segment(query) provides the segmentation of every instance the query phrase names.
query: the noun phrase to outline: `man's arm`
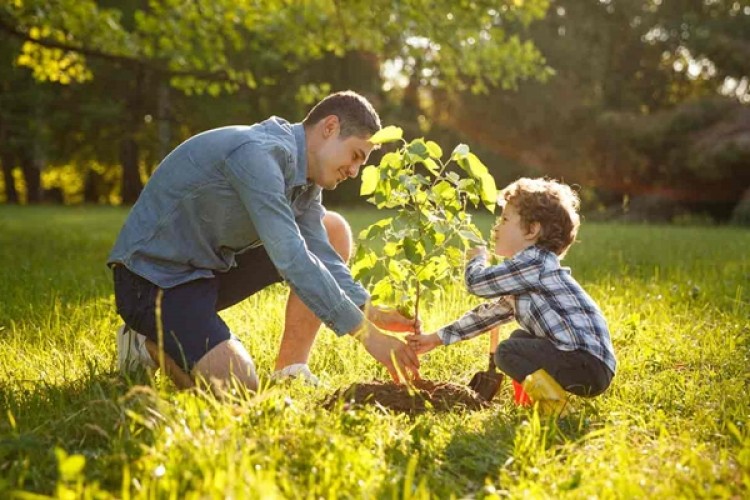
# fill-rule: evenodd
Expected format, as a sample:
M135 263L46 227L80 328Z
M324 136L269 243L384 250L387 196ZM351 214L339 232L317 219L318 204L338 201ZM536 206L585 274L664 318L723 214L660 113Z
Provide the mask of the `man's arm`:
M317 256L349 298L363 310L370 296L361 284L353 279L350 269L335 249L331 245L328 234L322 221L326 212L321 203L320 196L311 203L309 207L297 220L300 232L310 251Z
M362 324L365 315L338 285L335 279L319 258L308 251L285 194L285 187L282 164L292 161L289 152L279 146L269 145L246 144L233 152L225 161L224 168L229 181L238 193L274 265L300 298L322 321L339 335L354 331Z
M353 279L349 267L336 250L331 245L328 234L322 221L325 214L320 197L314 200L303 214L296 218L302 235L310 251L320 259L352 301L356 304L365 312L367 319L379 328L392 331L407 332L419 331L421 324L419 320L407 318L394 309L380 308L369 303L370 295L361 284Z

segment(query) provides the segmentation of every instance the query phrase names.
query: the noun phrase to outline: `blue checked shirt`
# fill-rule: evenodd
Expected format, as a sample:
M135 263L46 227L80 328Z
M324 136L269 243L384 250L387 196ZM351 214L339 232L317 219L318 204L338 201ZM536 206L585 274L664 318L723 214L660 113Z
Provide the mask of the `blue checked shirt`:
M437 334L445 345L472 338L496 326L515 320L527 331L539 337L548 339L561 351L583 350L597 357L614 373L616 368L616 360L606 321L595 302L572 276L569 268L561 267L557 254L537 246L531 246L498 265L487 267L484 256L480 254L468 262L465 274L465 283L470 293L481 297L494 299L475 308L453 323L438 330Z

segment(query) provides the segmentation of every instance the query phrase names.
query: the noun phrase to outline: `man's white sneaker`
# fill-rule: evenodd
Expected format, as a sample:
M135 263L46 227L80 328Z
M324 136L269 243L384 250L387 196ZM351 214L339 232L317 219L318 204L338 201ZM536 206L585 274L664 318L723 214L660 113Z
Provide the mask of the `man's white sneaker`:
M271 379L277 382L286 380L299 378L309 385L318 387L320 385L320 381L310 370L308 364L298 363L287 366L280 370L273 372Z
M151 358L145 346L146 337L125 325L121 325L116 332L116 336L118 355L118 367L121 373L126 374L137 370L140 367L155 369L157 365Z

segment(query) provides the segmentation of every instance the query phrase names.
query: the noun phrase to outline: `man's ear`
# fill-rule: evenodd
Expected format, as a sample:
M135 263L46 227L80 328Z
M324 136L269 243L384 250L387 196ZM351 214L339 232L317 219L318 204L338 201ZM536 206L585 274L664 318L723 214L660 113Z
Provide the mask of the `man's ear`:
M525 236L527 240L534 240L538 239L541 234L542 227L540 222L533 222L529 224L528 229Z
M323 137L327 139L328 138L335 136L340 127L339 118L335 115L329 115L322 120L322 129Z

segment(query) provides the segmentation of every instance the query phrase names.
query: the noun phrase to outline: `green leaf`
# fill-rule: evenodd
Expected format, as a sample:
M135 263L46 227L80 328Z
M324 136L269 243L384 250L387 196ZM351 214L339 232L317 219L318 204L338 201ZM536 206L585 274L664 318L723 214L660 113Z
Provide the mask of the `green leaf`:
M428 265L424 266L420 272L418 276L419 282L425 282L431 280L435 277L435 266L429 261Z
M391 277L395 280L399 281L403 281L407 279L408 275L407 269L397 260L391 260L388 264L388 270Z
M427 158L423 162L425 166L429 171L431 173L435 176L437 177L439 175L439 171L440 169L436 162L431 158Z
M386 256L391 257L395 256L399 252L401 245L397 242L390 241L386 243L383 249L383 252Z
M388 126L383 128L370 137L369 142L375 145L388 143L393 142L399 140L403 138L403 131L400 127L392 126Z
M468 178L464 179L461 179L458 183L458 189L463 191L467 191L471 190L475 188L476 181L473 179Z
M416 139L407 146L407 151L411 156L415 157L414 160L426 160L429 156L428 149L423 139Z
M481 186L481 192L480 197L487 210L494 213L495 206L497 198L497 191L494 179L489 173L480 176Z
M362 182L360 190L360 195L365 196L371 195L376 190L379 179L379 171L377 167L373 166L368 166L363 169L361 176Z
M462 239L476 244L483 244L485 243L483 239L472 231L468 230L459 230L459 234Z
M395 152L389 152L384 155L381 160L380 165L381 168L386 168L401 169L403 165L403 160L401 155Z
M373 288L371 293L372 299L381 302L387 302L393 297L394 291L390 279L384 278L375 284Z
M387 227L391 226L393 222L393 217L389 217L380 220L372 224L365 229L360 232L358 238L362 240L370 239L383 233Z
M448 200L455 199L457 195L456 190L449 182L445 181L440 181L433 187L433 192L438 195L441 200Z
M446 175L446 179L451 182L455 185L460 183L461 179L460 176L454 172L448 172Z
M443 152L439 145L433 141L427 141L426 146L429 154L432 158L439 159L442 157Z
M483 175L488 174L488 170L486 166L482 163L476 155L472 153L467 153L466 158L468 161L469 172L473 177L477 179L481 179Z
M452 159L459 159L465 157L470 151L469 147L465 144L458 144L452 153L451 156Z
M431 182L428 178L421 174L414 174L413 178L417 183L422 185L423 186L428 186L432 183Z
M416 264L422 261L423 252L420 251L419 246L417 242L411 239L405 239L403 245L404 249L404 253L407 259L412 263Z
M356 280L360 280L368 276L372 270L372 269L377 263L377 257L375 253L370 251L360 258L352 265L351 270L352 275Z

